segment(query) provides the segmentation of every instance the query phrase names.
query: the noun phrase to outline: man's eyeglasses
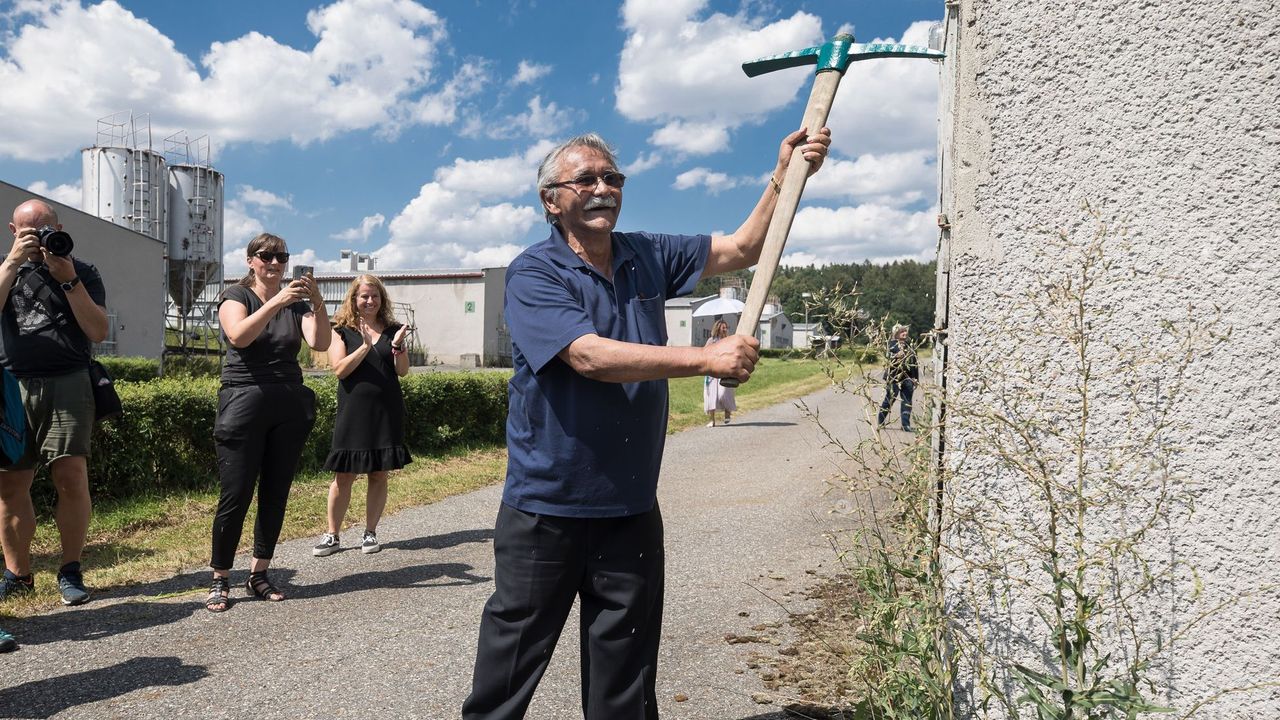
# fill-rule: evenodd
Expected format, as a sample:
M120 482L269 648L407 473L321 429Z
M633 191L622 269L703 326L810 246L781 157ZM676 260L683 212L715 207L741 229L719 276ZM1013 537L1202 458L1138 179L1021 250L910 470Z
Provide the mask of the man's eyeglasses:
M624 174L617 172L610 172L602 175L581 175L566 181L551 183L546 187L554 187L571 186L579 190L593 190L602 180L608 187L618 189L623 188L626 178Z
M264 263L269 263L273 258L282 264L287 264L290 258L290 254L287 252L280 252L260 251L254 254L260 260Z

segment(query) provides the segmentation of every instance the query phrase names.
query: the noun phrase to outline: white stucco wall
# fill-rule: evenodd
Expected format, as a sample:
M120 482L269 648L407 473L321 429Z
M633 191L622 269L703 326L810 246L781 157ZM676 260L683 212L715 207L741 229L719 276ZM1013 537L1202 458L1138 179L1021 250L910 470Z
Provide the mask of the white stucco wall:
M1276 228L1280 207L1280 8L1275 0L1030 3L1009 0L961 0L948 17L941 111L942 211L952 223L939 248L939 311L948 326L946 384L950 406L1008 403L994 388L983 387L979 361L1019 354L1052 362L1070 360L1031 309L1048 295L1040 276L1072 268L1078 258L1046 252L1046 234L1062 228L1075 240L1089 238L1096 223L1081 207L1087 202L1110 227L1107 256L1114 264L1095 296L1101 307L1093 333L1122 347L1161 342L1160 320L1209 319L1231 339L1194 354L1183 396L1164 396L1176 373L1171 364L1145 369L1137 387L1108 384L1122 372L1115 354L1097 354L1093 440L1102 443L1136 437L1145 418L1132 414L1135 402L1173 408L1173 424L1158 439L1170 449L1179 504L1166 508L1149 537L1160 568L1171 568L1179 582L1136 599L1139 629L1148 639L1173 643L1150 673L1165 690L1152 699L1185 710L1220 691L1280 680L1280 451L1280 361L1280 245ZM1018 478L965 455L983 431L971 418L949 424L945 436L952 510L1028 517L1031 528L1038 512ZM1035 662L1037 623L1017 582L1006 582L983 602L967 607L961 558L952 555L949 601L959 613L977 612L998 624L986 627L986 643ZM1280 718L1280 689L1265 687L1226 695L1205 707L1197 718ZM945 542L979 560L1017 552L1016 547L984 545L948 524ZM1101 515L1099 533L1137 518L1121 501L1118 511ZM1140 508L1153 490L1143 484L1125 499ZM1047 370L1037 379L1050 394L1060 391ZM1199 576L1202 591L1196 599L1191 572ZM1201 611L1223 606L1196 622Z

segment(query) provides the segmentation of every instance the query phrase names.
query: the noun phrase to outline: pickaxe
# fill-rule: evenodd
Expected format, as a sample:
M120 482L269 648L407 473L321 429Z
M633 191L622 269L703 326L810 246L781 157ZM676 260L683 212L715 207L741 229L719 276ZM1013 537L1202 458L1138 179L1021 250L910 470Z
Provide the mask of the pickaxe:
M748 78L781 69L816 64L814 83L801 125L812 133L824 126L841 79L852 62L877 58L896 57L942 59L945 54L926 47L887 43L855 43L853 35L841 33L823 45L785 53L744 63L742 67ZM738 335L754 336L808 176L808 163L804 161L801 148L796 147L783 180L761 254L736 331ZM721 385L732 387L739 385L735 378L721 379Z

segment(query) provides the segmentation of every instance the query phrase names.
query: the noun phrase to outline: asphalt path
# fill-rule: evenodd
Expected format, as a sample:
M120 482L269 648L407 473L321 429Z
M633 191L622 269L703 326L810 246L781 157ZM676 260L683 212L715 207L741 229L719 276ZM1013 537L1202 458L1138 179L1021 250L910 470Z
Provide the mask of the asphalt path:
M87 605L5 623L22 648L0 657L0 718L352 718L456 718L469 688L480 611L492 588L492 535L502 487L498 485L386 517L379 527L383 552L365 556L355 547L323 559L310 556L314 537L281 544L272 574L291 597L281 604L250 599L243 587L248 559L237 559L230 611L216 615L202 609L209 571L194 568L166 581L99 594ZM780 705L759 703L762 684L746 663L751 652L775 652L776 646L727 643L726 635L751 635L753 625L784 622L788 611L804 611L803 590L838 566L827 534L847 529L828 488L839 459L815 423L790 402L735 417L733 425L692 429L668 438L659 495L666 530L667 584L658 689L661 716L668 720L782 720ZM530 720L580 718L576 613L571 618L527 716ZM867 431L862 403L854 397L825 390L803 399L843 441ZM358 543L358 527L342 537L345 544Z

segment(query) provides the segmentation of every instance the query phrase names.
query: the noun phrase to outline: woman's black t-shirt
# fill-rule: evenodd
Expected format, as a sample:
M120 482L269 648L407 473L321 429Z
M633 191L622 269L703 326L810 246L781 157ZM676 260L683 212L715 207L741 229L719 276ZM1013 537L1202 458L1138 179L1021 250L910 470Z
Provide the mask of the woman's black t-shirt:
M297 358L302 342L301 324L303 316L312 311L306 301L297 301L278 312L254 341L244 348L233 348L223 331L223 338L228 347L221 377L223 386L238 386L264 384L302 384L302 374ZM230 300L245 305L250 316L265 304L249 287L234 285L224 290L218 304Z

